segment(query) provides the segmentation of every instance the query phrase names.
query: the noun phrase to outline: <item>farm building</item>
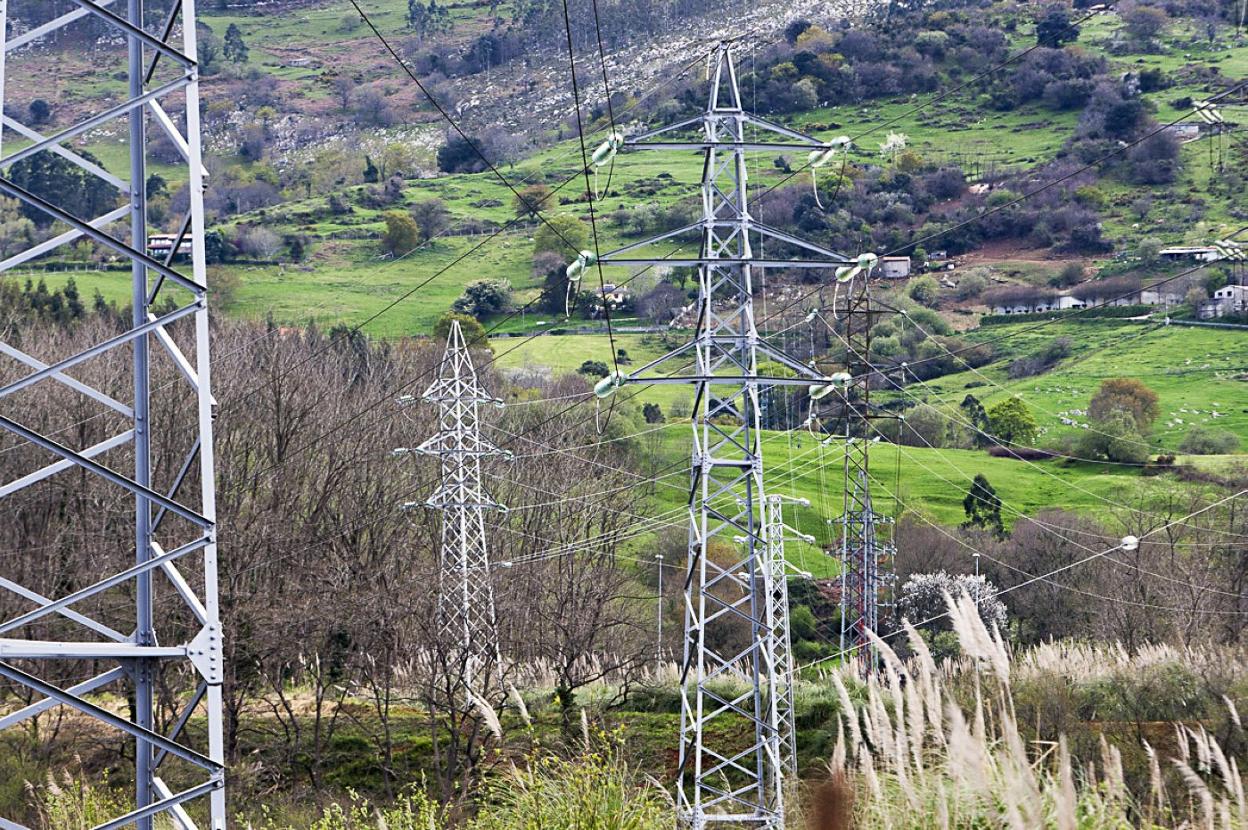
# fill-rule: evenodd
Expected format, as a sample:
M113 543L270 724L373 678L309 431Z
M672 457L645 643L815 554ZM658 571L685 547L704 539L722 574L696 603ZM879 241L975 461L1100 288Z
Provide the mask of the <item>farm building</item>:
M1248 310L1248 286L1236 285L1227 285L1216 290L1212 298L1201 303L1197 309L1198 316L1202 319L1209 319L1221 317L1231 314L1243 313Z
M880 259L880 274L885 278L889 278L896 279L908 277L911 272L911 259L907 256L885 256Z
M1201 262L1212 262L1220 259L1222 255L1216 247L1208 246L1175 246L1162 249L1157 253L1164 259L1181 261L1186 260Z

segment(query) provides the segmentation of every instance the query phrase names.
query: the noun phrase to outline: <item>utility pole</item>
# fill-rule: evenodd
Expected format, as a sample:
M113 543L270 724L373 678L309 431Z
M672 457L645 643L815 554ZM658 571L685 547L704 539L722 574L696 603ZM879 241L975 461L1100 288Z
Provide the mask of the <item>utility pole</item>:
M468 694L482 696L493 679L500 660L490 565L484 522L486 510L506 510L492 499L482 485L481 462L484 457L509 455L480 435L479 407L483 404L503 405L501 401L488 394L479 381L458 321L452 321L438 375L421 399L439 407L439 431L414 450L397 449L395 455L415 453L439 457L441 466L441 485L422 505L442 513L439 582L439 619L446 637L455 644L454 663L460 666L462 683ZM406 405L416 401L410 395L399 400ZM411 509L420 505L408 502L403 508Z
M746 152L806 151L822 156L834 152L834 147L743 111L730 41L723 41L711 52L709 102L701 115L625 140L624 149L702 152L702 216L697 222L603 255L603 265L697 267L699 284L696 330L691 341L629 374L611 375L595 389L603 397L625 383L685 384L694 390L688 562L684 596L685 611L677 817L686 828L784 828L783 757L775 707L766 695L778 688L774 647L778 630L787 631L787 610L769 606L760 425L759 390L768 385L810 386L812 397L828 395L835 382L758 338L753 303L755 268L824 268L849 262L848 258L755 221L749 209ZM744 622L751 634L744 649L725 651L720 644ZM760 357L791 369L793 377L763 377L757 369ZM777 258L755 257L754 243L765 239ZM669 248L697 245L698 256L681 258ZM724 692L728 678L746 682L744 691ZM765 138L746 137L747 125ZM769 612L782 614L783 621L768 619ZM661 366L670 366L668 374L653 374Z
M664 556L661 554L656 554L656 558L658 569L658 598L657 623L656 665L661 664L663 651L663 625L664 603L663 581L664 561Z
M146 29L143 0L113 4L82 2L62 13L51 3L21 36L7 37L4 2L0 6L0 79L0 109L8 73L24 61L48 59L44 54L21 48L67 28L101 26L126 41L121 99L84 116L79 122L48 136L6 115L3 126L23 139L24 147L0 158L0 192L48 215L68 230L0 260L0 273L84 238L112 251L131 266L133 316L125 333L84 346L77 354L50 364L12 344L0 342L0 353L32 371L0 390L11 406L0 417L0 427L57 460L0 486L0 500L71 470L103 479L133 500L133 549L97 558L97 570L65 576L68 583L85 586L55 599L1 577L0 588L22 597L35 607L0 624L0 675L28 690L32 703L0 718L0 731L62 704L124 737L136 762L132 810L99 826L150 829L161 819L182 828L195 827L184 804L207 801L195 811L211 830L226 828L222 690L222 628L218 611L217 536L206 270L195 1L173 2L154 35ZM21 423L22 410L10 396L38 384L63 384L100 407L96 417L117 422L110 437L91 446L74 446ZM190 202L165 255L149 254L146 191L149 129L165 133L179 153ZM53 153L117 194L101 216L79 216L61 207L65 194L35 193L13 182L13 164L41 153ZM133 400L121 400L71 377L76 366L106 353L127 354ZM110 127L127 138L128 170L115 175L72 148L72 140L90 130ZM155 721L155 690L171 684L180 712L165 726ZM158 355L178 368L180 385L152 388L150 370ZM88 701L87 697L110 689L130 700L122 715ZM181 759L180 791L173 791L159 775L161 765L172 756ZM186 416L168 433L158 432L152 416L155 407ZM99 610L93 599L113 589L113 600L125 595L125 611ZM158 469L153 456L167 448L179 454L179 464ZM54 614L58 639L30 639L45 634ZM194 741L183 730L193 717L198 722ZM155 603L157 586L170 590L161 606ZM48 678L75 677L74 685L60 686ZM116 66L100 66L100 77L113 77ZM174 310L156 312L171 298ZM194 404L184 411L176 404L187 399Z
M849 380L837 397L833 432L844 435L843 492L840 551L841 563L841 652L851 650L860 655L871 655L869 632L878 634L880 602L892 585L892 561L894 550L890 543L880 538L879 526L891 524L891 519L875 512L872 505L869 464L870 448L878 436L873 422L897 417L872 407L870 398L871 384L876 372L869 362L872 326L880 311L873 308L869 280L876 258L867 254L851 277L842 308L837 309L837 318L844 323L843 337L846 349L846 370Z

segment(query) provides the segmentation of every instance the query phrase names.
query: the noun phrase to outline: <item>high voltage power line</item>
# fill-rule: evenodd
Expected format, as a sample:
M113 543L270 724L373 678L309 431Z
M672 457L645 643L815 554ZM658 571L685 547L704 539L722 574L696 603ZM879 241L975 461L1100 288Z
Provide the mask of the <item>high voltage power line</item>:
M134 795L123 816L108 819L98 827L151 829L157 820L193 826L183 805L195 801L212 830L226 828L224 714L224 632L218 604L217 520L205 229L196 14L192 0L172 4L160 37L145 32L142 1L128 0L122 13L85 1L73 12L53 16L23 37L7 40L7 5L0 2L0 57L34 39L55 33L82 19L96 23L126 43L125 93L122 103L94 111L50 137L18 125L30 143L0 160L4 168L42 152L55 153L94 182L114 188L127 203L85 220L15 183L11 177L0 177L1 191L71 229L4 260L4 269L84 237L117 253L130 267L132 317L125 331L48 365L10 345L4 351L34 372L0 389L0 398L39 384L63 383L125 419L129 428L81 452L4 416L0 426L61 460L5 486L8 495L71 468L102 478L133 505L131 567L115 570L106 555L97 566L101 577L56 600L6 579L3 588L37 606L0 624L0 634L27 634L31 639L0 639L0 658L32 661L40 667L29 673L0 661L0 674L30 692L29 704L0 718L0 730L20 724L59 704L119 733L134 764ZM176 147L186 177L188 205L170 253L159 260L147 253L148 116ZM99 355L129 353L134 403L124 405L103 391L68 378L63 372ZM70 148L71 140L104 124L126 129L128 184ZM157 419L166 388L153 389L150 376L153 354L162 349L181 372L178 383L194 401L194 409L166 424ZM121 586L128 587L126 607L134 624L124 634L72 606ZM168 644L175 616L156 614L155 580L162 577L171 583L181 612L189 621L186 642ZM153 439L167 437L179 463L171 484L157 484ZM121 715L89 701L87 695L110 686L122 686L131 703ZM73 623L72 633L87 639L48 640L60 633L31 632L27 626L54 615ZM181 709L167 724L157 717L157 691L170 678ZM124 475L94 459L124 445L133 451L133 473ZM49 674L65 662L96 672L65 689L50 680ZM188 357L167 330L183 317L194 322L194 351ZM171 311L160 311L156 301L166 284L189 291L192 301ZM176 791L162 777L161 765L172 756L188 764ZM203 589L194 590L180 569L196 565ZM177 125L165 108L184 103L185 128ZM11 63L0 58L0 105ZM174 266L183 243L190 244L189 267ZM193 737L184 729L193 716L203 721ZM126 219L129 236L118 235L111 226ZM164 665L180 666L181 672L162 672ZM157 79L158 60L167 71ZM187 503L198 489L198 504ZM99 663L116 664L99 672Z
M732 225L742 236L737 241L717 236L722 218L716 210L704 217L706 235L703 237L700 257L690 261L676 258L677 249L661 258L629 259L629 254L638 248L636 244L606 256L601 255L593 194L589 179L590 160L585 146L586 132L581 116L581 102L577 79L569 12L564 0L564 18L568 42L568 56L577 121L582 167L570 178L556 188L556 192L576 178L584 176L594 243L594 255L606 317L606 331L612 353L614 371L603 388L609 390L625 382L643 382L647 385L640 388L629 399L635 398L652 383L692 382L698 387L704 443L696 445L709 455L713 442L706 442L713 430L733 441L744 435L744 443L755 442L747 450L745 462L739 465L744 472L733 482L716 482L725 486L711 497L706 494L706 484L711 476L719 474L706 468L694 470L696 486L700 471L703 494L699 504L694 487L689 491L691 505L698 503L704 535L708 519L723 523L722 531L731 528L743 531L750 554L744 566L749 569L748 581L741 581L736 573L720 569L713 580L739 584L747 598L750 615L755 624L753 700L754 713L750 716L740 707L748 705L745 700L724 701L715 697L715 692L705 684L705 678L700 673L706 662L719 660L720 656L706 651L701 642L696 645L696 656L692 662L687 655L684 666L686 680L694 662L700 669L695 688L688 685L684 687L685 705L683 707L683 716L695 725L694 730L686 729L681 744L681 768L682 774L688 771L690 758L696 764L690 787L681 786L681 816L688 825L699 828L719 821L719 816L707 816L706 807L725 804L733 809L741 809L743 803L747 811L738 815L744 823L769 828L783 827L783 807L780 796L783 774L792 774L792 765L777 760L783 754L780 746L785 742L779 722L784 717L776 710L774 701L764 704L760 692L764 685L791 689L791 669L780 669L785 676L776 675L776 654L783 647L774 640L777 630L787 631L788 626L774 617L778 607L770 602L775 595L776 580L784 577L771 572L760 576L767 567L756 554L756 543L777 543L780 530L769 535L755 526L760 519L764 478L761 469L761 445L758 445L757 386L781 381L781 378L763 378L757 374L755 351L763 351L772 356L780 354L767 345L767 339L756 337L751 294L749 290L749 269L751 265L765 267L777 263L768 261L765 257L755 259L749 249L748 230L736 217L724 225ZM169 738L151 731L150 716L151 666L144 662L175 655L136 652L138 670L134 674L138 704L134 723L92 708L81 699L82 689L67 691L51 688L34 678L0 664L0 671L57 701L71 703L90 715L131 734L137 746L139 790L137 794L137 809L126 817L144 830L150 828L154 814L168 813L181 823L184 815L181 804L205 795L209 796L212 828L224 828L223 770L217 756L220 755L220 624L215 615L215 527L211 492L211 429L203 422L207 411L209 362L205 311L203 309L202 295L199 301L199 308L179 311L178 316L196 316L200 323L200 338L196 350L199 383L193 381L200 400L200 439L187 457L179 484L197 457L207 470L208 483L204 496L206 504L200 517L174 500L178 487L167 497L146 487L151 477L140 468L134 478L141 489L135 490L138 506L138 524L139 565L121 576L135 576L142 590L150 575L159 566L172 576L177 572L165 566L186 552L181 548L165 553L151 538L168 510L192 521L204 518L207 542L200 544L197 541L183 547L194 545L196 550L204 549L206 585L203 603L198 608L187 590L178 589L204 624L205 638L197 660L194 655L188 655L194 667L204 678ZM707 353L698 352L699 372L693 378L681 377L686 365L663 377L646 378L640 375L665 360L654 361L626 378L620 372L611 316L610 302L606 297L603 264L645 264L647 270L660 263L693 263L699 265L702 274L698 347ZM716 81L712 84L711 103L701 121L707 127L707 141L695 143L707 153L708 173L704 176L704 187L719 188L717 175L734 181L739 204L725 196L724 204L739 209L745 218L746 185L745 184L744 151L752 146L739 130L746 118L742 115L736 81L727 42L716 48ZM704 749L705 736L700 732L703 724L703 701L706 699L711 705L724 705L726 708L746 716L755 726L755 746L751 751L757 756L759 772L752 779L747 774L745 788L726 792L719 789L723 785L714 779L717 771L726 777L736 776L741 768L736 759L719 764L723 757L714 751ZM164 40L157 40L140 29L141 20L138 20L134 12L138 0L130 0L129 18L116 15L103 9L87 8L87 13L97 14L109 24L116 26L128 37L131 53L131 95L146 95L140 106L146 104L161 112L155 102L156 91L144 93L144 85L153 78L151 69L141 81L136 80L141 69L143 46L162 54L171 60L194 68L195 22L183 20L183 29L191 30L183 36L186 38L185 52L173 49ZM118 250L119 245L130 249L121 251L135 260L136 313L152 302L164 278L202 292L202 280L190 281L168 267L170 263L145 259L135 249L139 243L132 239L130 247L79 222L75 227L78 231ZM350 1L370 29L439 113L480 158L491 172L519 200L522 194L507 180L476 144L452 118L393 49L356 0ZM208 782L180 793L172 793L154 773L166 754L174 754L200 764L211 776ZM723 325L711 320L719 312L711 306L718 286L735 273L732 269L742 268L746 290L736 290L736 300L743 316L736 329L716 328ZM178 736L194 708L206 699L209 726L209 754L213 757L202 756L178 742ZM353 328L355 332L408 299L442 274L477 251L512 225L511 221L455 260ZM715 374L715 368L726 364L709 355L733 355L732 361L743 366L740 390L726 401L722 398L713 401L710 391L713 386L723 385L734 380ZM195 277L202 276L203 217L202 202L196 212L197 188L193 188L192 208L184 224L183 237L194 227ZM1071 176L1060 177L1006 204L932 235L923 237L906 248L966 226L1067 181ZM173 322L173 316L153 321L156 324L149 327L149 321L136 319L136 327L143 330L125 341L136 340L136 375L146 371L146 334L150 331L163 332L163 325ZM196 89L192 84L180 84L187 89L187 112L189 113L186 143L191 148L187 160L191 163L193 181L198 169L198 111L192 114L192 98ZM617 129L596 0L594 2L594 20L612 137ZM695 586L699 601L720 601L705 588L707 562L705 543L708 536L701 537L702 548L690 551L689 583L693 584L695 563L703 569L701 586ZM530 441L538 446L545 444L525 436L524 432L533 432L564 415L593 397L588 394L561 397L574 402L518 434L512 434L512 439ZM143 169L142 112L131 118L132 174ZM140 637L154 633L150 584L145 595L141 590L138 610ZM342 428L346 422L334 426L324 432L316 440L294 451L289 458L256 472L252 480L301 455L303 451ZM742 509L729 517L717 499L731 489L743 502ZM12 428L16 433L57 452L64 449L45 438L17 428L19 426L5 418L4 426ZM132 235L136 238L147 230L141 200L132 208ZM551 446L550 453L566 453L574 457L577 450L600 447L632 436L612 437L582 447L560 448ZM1076 175L1113 157L1115 154L1129 149L1179 121L1172 122L1077 171ZM739 416L740 431L728 435L713 418L733 414ZM85 457L86 454L65 455L66 460L106 476L107 471ZM702 637L705 626L714 621L714 616L686 623L686 636ZM725 71L731 83L726 87L733 99L727 107L720 107L716 100L721 91L719 80ZM49 207L0 178L0 187L44 209ZM1108 550L1056 571L1029 580L1042 580L1096 558L1110 558L1110 554L1119 548ZM986 77L986 72L938 96L922 106L929 106ZM725 154L733 167L730 171L728 166L718 170L710 170L717 151L726 146L730 150ZM82 593L57 601L44 601L43 612L61 611ZM536 205L532 214L566 244L568 242L563 233L541 214ZM152 391L145 381L140 393L136 390L136 410L144 409ZM1147 536L1192 518L1227 499L1149 532ZM869 349L862 356L867 377L882 370L869 363ZM783 570L783 549L767 549L773 566L777 560ZM483 365L491 364L505 354L519 348L540 333L531 335L502 354L493 357ZM156 270L160 277L154 289L147 284L147 269ZM748 349L743 349L739 343L729 347L727 341L742 338L742 332L747 333ZM167 27L166 40L173 31L173 22L181 7L176 4ZM816 461L823 468L823 441L818 441L812 452L819 453ZM406 379L398 390L410 387L430 372L421 373L414 379ZM613 493L609 490L581 496L568 496L559 502ZM829 378L813 375L801 382L827 384ZM1020 59L1037 47L1025 50L989 72ZM384 400L367 405L360 415L391 399L394 392L389 392ZM791 140L805 138L779 127L777 131ZM633 483L658 482L674 473L652 477ZM137 428L133 439L140 448L146 440ZM653 528L637 527L624 536L650 532ZM733 601L724 607L739 613L743 605ZM795 245L796 239L777 234L778 241ZM865 461L863 464L863 486L869 488L869 479ZM579 550L592 543L592 538L573 543ZM759 667L771 671L773 675L760 681ZM182 15L193 17L193 4L187 3ZM134 412L136 424L142 424L147 413ZM548 440L549 443L566 433L574 425L570 425ZM52 377L52 372L37 370L38 379ZM766 605L769 609L761 616L756 612L759 604ZM878 126L857 138L895 122L896 118ZM790 368L805 370L806 366L789 361ZM789 458L788 467L791 475L795 469L795 459ZM776 313L782 316L794 303L788 303ZM460 567L461 574L467 574L472 568L465 564ZM631 143L635 148L644 146L644 138ZM821 147L819 141L801 145L803 147ZM12 721L12 716L0 721L0 728ZM684 353L684 349L667 355L670 359ZM787 614L787 601L782 600L779 607ZM47 146L59 146L59 141L43 141ZM153 504L161 508L152 521ZM764 191L763 197L788 179ZM723 343L714 339L728 331ZM702 764L703 759L709 759L710 772ZM467 355L467 344L459 343L465 356ZM510 564L519 564L521 561L540 561L540 559L516 560ZM534 504L520 509L533 509L544 505ZM696 698L696 717L690 702ZM62 220L67 219L58 212L49 211ZM663 519L649 519L657 527ZM733 667L725 662L722 670L729 671ZM773 707L766 714L760 714L765 706ZM725 253L740 253L740 257L724 256ZM648 136L658 135L664 130L648 132ZM452 338L459 332L456 326L452 327ZM673 234L664 235L658 241L671 238ZM714 444L716 449L723 449L724 443ZM1006 590L1017 590L1028 582ZM5 654L3 643L0 643L0 654ZM28 154L33 151L29 147L21 152ZM491 331L511 317L498 322ZM731 247L736 245L744 246L739 251ZM816 250L818 254L830 254L831 252ZM122 826L117 821L107 826ZM767 596L759 603L760 593ZM658 430L644 430L638 435ZM840 657L853 650L843 650ZM106 674L110 681L115 673ZM136 645L153 645L153 643L137 643ZM681 512L683 507L668 512ZM521 532L505 527L508 532ZM771 319L765 309L764 318ZM114 481L125 486L126 481ZM1230 92L1209 100L1216 100ZM2 391L13 391L11 386ZM530 453L529 458L541 453ZM141 60L135 60L136 51ZM4 161L13 162L13 156ZM770 661L771 667L766 669L766 664ZM700 418L695 414L695 424ZM743 490L735 487L741 483ZM175 243L174 252L180 247ZM630 280L640 275L635 273ZM139 275L143 276L140 284Z

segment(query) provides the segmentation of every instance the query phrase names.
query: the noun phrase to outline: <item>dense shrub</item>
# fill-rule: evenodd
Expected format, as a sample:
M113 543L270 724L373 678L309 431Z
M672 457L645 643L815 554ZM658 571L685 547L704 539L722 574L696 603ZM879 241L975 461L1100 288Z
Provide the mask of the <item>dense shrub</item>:
M939 301L939 286L935 279L929 276L922 276L912 281L908 288L908 294L911 299L926 306L933 306Z
M1073 345L1072 339L1068 337L1057 337L1037 352L1014 361L1009 365L1008 374L1011 379L1028 377L1044 373L1049 370L1061 360L1071 354Z
M1230 431L1201 426L1194 426L1185 435L1179 446L1180 451L1187 454L1206 455L1235 453L1239 449L1240 441L1237 435Z
M1080 437L1077 444L1077 451L1081 457L1092 459L1102 458L1119 463L1141 464L1148 460L1150 453L1148 445L1143 441L1134 419L1128 411L1116 410L1106 417L1095 421Z

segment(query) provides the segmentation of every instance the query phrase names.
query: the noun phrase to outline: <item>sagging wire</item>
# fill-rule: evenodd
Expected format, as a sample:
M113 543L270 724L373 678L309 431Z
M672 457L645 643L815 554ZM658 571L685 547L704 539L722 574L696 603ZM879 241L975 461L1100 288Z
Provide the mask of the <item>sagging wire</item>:
M570 13L567 0L563 0L563 11L570 76L574 100L578 137L582 159L593 242L593 261L597 266L600 294L611 352L611 362L617 376L619 375L619 355L614 338L611 316L611 301L607 294L601 261L595 207L595 200L591 191L590 171L592 166L596 172L599 164L592 161L587 150L584 125L581 110L581 98L577 76ZM623 143L623 138L615 127L600 28L595 0L595 25L598 32L598 39L603 78L612 128L607 140L594 154L604 164L613 157ZM595 428L600 437L609 424L615 408L613 400L604 423L599 419L600 407L595 405ZM579 276L589 264L590 251L581 251L576 262L585 261L575 275L579 284ZM570 278L568 288L568 295L565 299L565 309L570 319L572 287L574 283Z
M598 171L601 167L609 164L606 191L609 196L614 167L615 156L624 143L624 135L617 127L610 85L597 0L593 0L592 5L600 64L610 128L607 139L595 151L592 157L592 163L594 167L594 200L602 199L597 187Z

